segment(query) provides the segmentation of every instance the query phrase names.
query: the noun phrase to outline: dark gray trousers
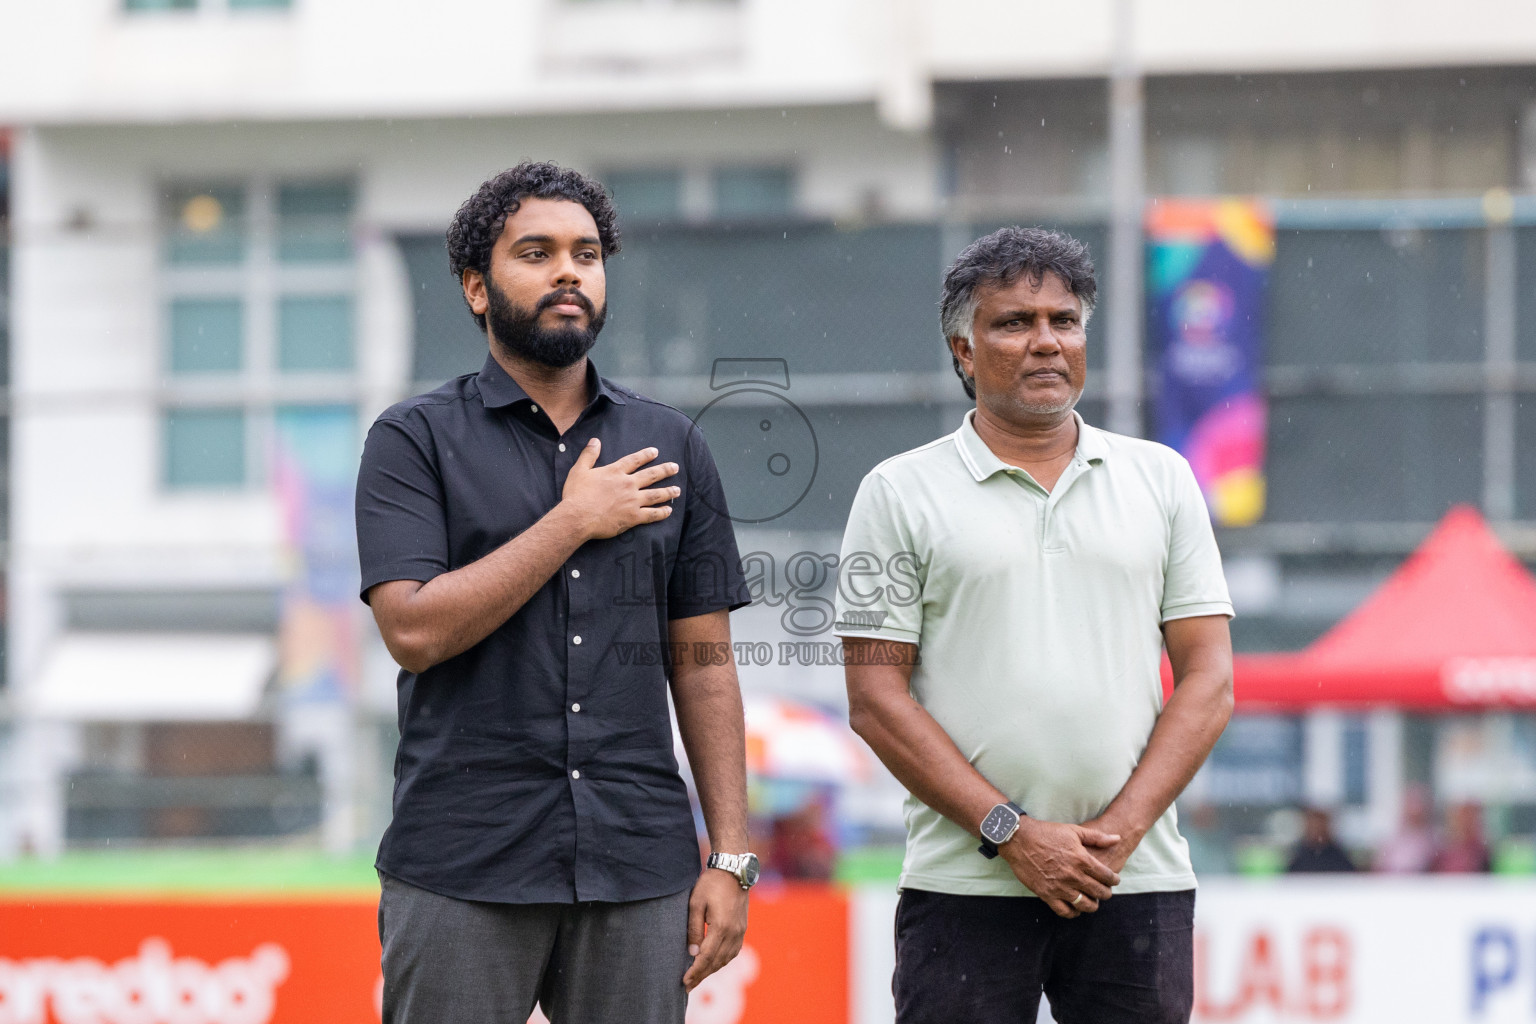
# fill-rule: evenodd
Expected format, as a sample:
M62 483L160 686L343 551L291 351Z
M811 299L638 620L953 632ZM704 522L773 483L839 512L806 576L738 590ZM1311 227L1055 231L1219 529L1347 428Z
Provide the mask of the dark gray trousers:
M383 1024L527 1024L537 1002L552 1024L683 1024L688 996L681 981L692 960L685 949L689 892L635 902L519 905L466 901L438 895L381 874L379 921L384 976Z

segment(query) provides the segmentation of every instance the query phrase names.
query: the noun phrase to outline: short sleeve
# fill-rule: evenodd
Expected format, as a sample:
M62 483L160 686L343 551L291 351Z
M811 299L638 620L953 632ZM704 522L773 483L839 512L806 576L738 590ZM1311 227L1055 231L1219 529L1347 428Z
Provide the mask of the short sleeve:
M1206 502L1190 466L1182 457L1176 457L1169 537L1169 546L1161 606L1161 621L1218 614L1230 617L1234 614L1222 568L1220 554L1214 535Z
M692 617L724 609L731 611L751 603L722 484L715 462L699 429L691 428L685 446L686 482L681 511L684 518L677 552L667 585L667 615L669 620Z
M839 636L878 639L919 644L922 630L922 597L926 568L915 545L911 525L890 482L875 472L864 477L852 505L840 555L834 634Z
M356 525L361 575L360 597L366 602L369 589L379 583L399 579L426 582L449 570L449 551L443 489L433 453L404 422L380 418L370 429L364 447L356 492Z

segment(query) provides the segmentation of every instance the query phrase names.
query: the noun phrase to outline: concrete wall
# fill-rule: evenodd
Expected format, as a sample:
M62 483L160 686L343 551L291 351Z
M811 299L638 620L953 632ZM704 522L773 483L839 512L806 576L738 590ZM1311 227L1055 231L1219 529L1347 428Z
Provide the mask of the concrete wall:
M1131 10L1132 53L1150 73L1171 74L1527 63L1536 58L1536 11L1521 0L1470 0L1452 10L1426 0L1300 0L1237 4L1215 0L1089 0L1073 4L1023 4L1007 0L743 0L693 4L671 0L504 0L449 0L427 5L397 0L299 0L287 11L229 11L220 0L203 0L196 12L124 12L121 0L61 0L0 8L0 123L425 116L623 109L709 108L875 101L889 123L919 129L928 122L930 82L979 78L1096 77L1107 71L1122 10Z

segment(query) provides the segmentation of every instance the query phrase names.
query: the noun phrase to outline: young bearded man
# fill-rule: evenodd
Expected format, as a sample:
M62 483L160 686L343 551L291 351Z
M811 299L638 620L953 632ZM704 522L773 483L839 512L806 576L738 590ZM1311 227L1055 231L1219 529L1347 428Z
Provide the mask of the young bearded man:
M1191 1014L1194 876L1171 806L1219 737L1231 712L1230 604L1204 499L1188 464L1169 448L1095 429L1074 412L1087 370L1085 325L1097 291L1086 249L1076 240L1046 231L1006 228L979 240L959 255L944 281L940 320L966 393L977 402L956 433L879 464L861 483L844 537L837 631L844 639L852 725L908 789L908 838L896 925L897 963L894 984L898 1024L1022 1024L1035 1020L1042 991L1061 1024L1184 1024ZM1165 644L1176 680L1173 696L1163 707L1159 660Z
M586 356L606 318L604 262L620 248L614 209L600 184L548 163L524 163L489 180L462 206L448 232L449 263L491 350L481 370L386 410L368 433L356 494L363 594L399 665L399 743L393 817L379 850L385 1024L526 1024L537 1002L555 1024L683 1023L688 991L735 956L742 944L757 859L747 851L743 711L734 664L691 654L730 648L728 612L749 602L716 468L701 435L684 414L602 378ZM674 757L667 699L669 687L714 851L702 876L688 796Z

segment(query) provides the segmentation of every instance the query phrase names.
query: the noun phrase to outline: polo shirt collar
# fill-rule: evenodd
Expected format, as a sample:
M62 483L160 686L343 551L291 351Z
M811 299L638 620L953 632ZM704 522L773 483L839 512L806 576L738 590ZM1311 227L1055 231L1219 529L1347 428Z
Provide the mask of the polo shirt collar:
M966 413L955 435L959 454L966 467L976 481L981 482L999 472L1006 472L1014 468L997 457L979 436L973 424L975 408ZM1100 464L1108 453L1108 444L1098 429L1086 423L1076 409L1071 412L1078 428L1077 457L1092 465Z
M486 361L476 378L484 406L490 410L511 406L519 402L530 402L531 398L521 386L512 378L492 355L488 355ZM594 402L599 396L620 405L627 404L623 396L599 375L592 360L588 358L586 368L586 390Z

